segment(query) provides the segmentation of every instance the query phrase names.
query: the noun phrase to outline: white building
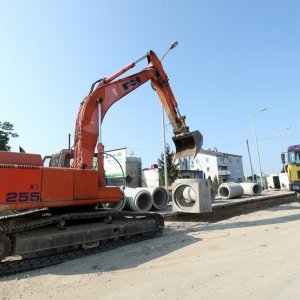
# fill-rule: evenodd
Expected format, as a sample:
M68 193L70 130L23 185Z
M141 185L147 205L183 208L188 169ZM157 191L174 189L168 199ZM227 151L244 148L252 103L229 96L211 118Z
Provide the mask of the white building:
M146 169L142 170L141 177L141 186L144 187L155 187L159 186L159 171L158 167L151 167L151 169Z
M201 150L194 159L186 159L181 163L180 168L182 170L199 170L204 172L207 179L210 175L212 182L216 176L219 183L224 182L234 181L236 182L244 180L244 174L243 167L242 156L233 154L224 153L216 151L205 150Z

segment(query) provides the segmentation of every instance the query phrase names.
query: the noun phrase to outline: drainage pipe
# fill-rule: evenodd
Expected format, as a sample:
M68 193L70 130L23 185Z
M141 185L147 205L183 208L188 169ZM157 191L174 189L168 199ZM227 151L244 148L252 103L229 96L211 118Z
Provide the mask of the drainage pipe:
M244 194L247 195L253 196L254 195L260 195L262 193L262 189L260 184L256 183L246 182L242 182L244 183L240 183L244 191Z
M123 191L122 192L122 196L119 202L115 203L106 203L102 204L103 208L108 209L110 209L120 211L124 209L126 202L126 198Z
M242 187L239 183L229 182L230 183L225 183L221 184L218 190L218 193L221 198L226 199L238 198L242 196L244 192L243 188Z
M183 189L182 194L183 198L188 201L195 202L196 200L196 195L194 189L191 187L188 186Z
M152 209L156 210L160 210L165 208L167 205L169 201L169 198L167 190L163 187L144 187L140 189L148 190L147 191L151 194L153 202Z
M187 188L184 188L183 193L183 198L187 200L188 201L195 202L196 200L196 195L193 189L194 188L189 187L185 187ZM211 187L210 188L211 199L213 203L215 199L215 192L213 188Z
M144 189L140 188L131 188L127 187L124 189L124 193L126 198L126 204L125 208L138 212L148 212L151 208L153 204L153 201L150 192Z

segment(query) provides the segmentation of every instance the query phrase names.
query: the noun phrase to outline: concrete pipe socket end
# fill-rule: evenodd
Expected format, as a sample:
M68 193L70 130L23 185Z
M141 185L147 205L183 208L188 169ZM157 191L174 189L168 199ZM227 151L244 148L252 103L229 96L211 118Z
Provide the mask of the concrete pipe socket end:
M182 184L184 185L179 185L174 192L173 201L175 201L176 205L182 209L187 211L191 209L195 206L196 202L196 193L192 187L188 185L186 185Z
M140 190L125 188L124 192L126 197L126 207L134 211L139 212L148 212L151 208L153 203L151 195L147 190Z
M107 203L103 204L103 208L108 209L117 210L115 211L120 211L124 209L126 203L126 199L124 194L122 191L122 196L119 202L115 203Z
M166 189L161 187L157 187L149 190L147 190L151 193L153 201L153 206L151 207L155 210L159 210L163 209L167 206L169 198L168 193Z
M226 199L238 198L242 196L244 192L244 191L241 185L237 183L225 183L221 184L218 190L218 193L221 198Z
M262 188L260 184L255 184L253 187L253 194L258 195L260 195L262 192Z
M137 210L141 212L147 212L151 209L152 205L152 199L150 194L146 192L140 192L136 198L135 199L135 207L137 207Z
M254 195L260 195L262 193L262 189L261 185L257 183L245 182L243 183L241 183L241 185L244 191L244 194L247 195L253 196Z

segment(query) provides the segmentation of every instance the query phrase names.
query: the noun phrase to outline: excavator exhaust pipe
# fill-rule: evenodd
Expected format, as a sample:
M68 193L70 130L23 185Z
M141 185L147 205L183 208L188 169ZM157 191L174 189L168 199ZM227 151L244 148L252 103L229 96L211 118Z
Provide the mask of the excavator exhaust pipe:
M196 155L200 150L202 146L203 142L203 137L201 133L197 130L196 131L184 133L176 135L172 138L176 148L175 160L180 159L182 159L188 157L195 157Z

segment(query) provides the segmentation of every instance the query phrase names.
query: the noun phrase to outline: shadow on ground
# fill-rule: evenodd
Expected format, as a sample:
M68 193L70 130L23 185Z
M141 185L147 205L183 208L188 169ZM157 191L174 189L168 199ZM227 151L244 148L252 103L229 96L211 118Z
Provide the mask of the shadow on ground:
M61 264L37 270L17 274L1 278L0 282L2 282L19 279L27 279L25 278L50 274L61 275L90 274L96 274L100 276L102 273L111 272L118 270L130 269L151 261L200 241L203 239L187 235L187 231L179 231L167 228L166 228L163 236L119 247L115 249L100 253L68 261Z
M209 222L204 225L194 226L190 228L183 230L184 232L205 231L224 230L229 229L251 227L269 225L277 225L294 221L300 221L300 207L297 203L292 205L283 205L276 207L266 209L266 211L274 211L272 212L281 211L294 211L296 214L285 216L272 218L251 220L252 221L237 221L236 219L228 220L228 223L221 223L223 222L217 223ZM199 222L200 220L199 216L193 215L194 216L189 215L179 219L182 221L189 222Z
M135 268L148 262L151 266L151 261L193 244L202 240L202 238L197 237L190 235L194 232L199 232L200 237L202 232L222 231L230 229L266 225L275 225L300 220L300 207L299 203L293 202L293 203L274 206L274 202L270 207L254 207L250 206L245 208L245 204L241 212L234 210L234 212L229 209L227 212L225 209L221 215L211 213L208 215L204 215L187 214L174 217L172 221L178 221L178 228L170 228L166 227L162 236L160 237L124 246L105 252L69 261L62 264L49 267L38 270L17 274L2 278L0 282L50 274L59 275L94 274L100 275L104 273ZM235 216L248 213L262 209L276 211L294 211L294 214L287 216L247 221L228 220L228 222L212 223ZM180 222L194 222L195 224L181 226Z

